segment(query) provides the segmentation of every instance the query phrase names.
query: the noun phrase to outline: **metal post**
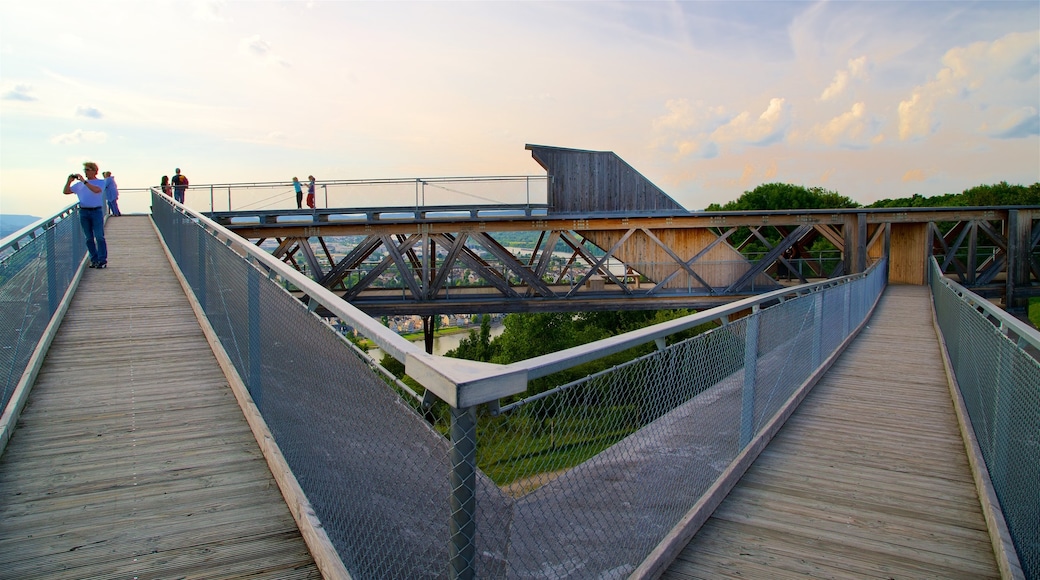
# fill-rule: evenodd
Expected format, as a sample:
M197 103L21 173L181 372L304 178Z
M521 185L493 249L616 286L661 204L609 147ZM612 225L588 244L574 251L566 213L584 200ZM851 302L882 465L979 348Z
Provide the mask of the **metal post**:
M45 240L47 272L48 314L52 315L57 311L58 303L57 258L55 248L55 240L57 233L57 227L52 227L44 231Z
M86 251L85 235L82 232L80 224L80 208L77 203L76 210L69 216L74 222L74 227L70 237L71 241L70 245L71 251L71 263L74 267L78 267L83 258Z
M451 407L451 433L450 514L449 530L450 536L448 578L470 580L476 577L475 564L476 548L475 544L476 478L476 415L474 407L464 408Z
M205 251L208 234L205 228L200 226L197 229L196 255L197 253L197 283L196 298L203 311L207 312L207 289L206 258L209 253Z
M813 303L814 311L813 337L812 352L812 364L811 368L815 371L821 365L821 360L823 325L823 291L817 292Z
M261 342L260 315L260 273L255 267L249 266L247 273L248 299L248 341L249 363L249 380L248 389L257 407L261 408L262 396Z
M211 212L215 211L214 208L215 202L213 185L210 185L209 190L210 188L210 210ZM230 210L230 201L229 203L229 212Z
M851 328L852 309L852 284L843 284L844 294L844 310L842 332L841 339L842 341L849 336Z
M1010 430L1009 421L1013 406L1013 394L1015 389L1011 375L1014 363L1014 356L1009 357L1004 348L998 348L996 354L995 376L992 386L991 408L983 409L992 419L988 440L990 453L988 457L987 465L993 484L999 489L1006 486L1008 475ZM978 399L980 406L985 406L979 393L984 385L976 384L973 386L976 393L974 398ZM973 352L974 357L983 358L979 352ZM962 333L970 336L970 331ZM978 365L981 369L984 363Z
M751 315L746 318L747 322L745 341L744 374L744 381L742 395L740 445L741 449L749 444L754 434L754 419L755 393L757 370L757 360L759 325L758 307L756 304Z

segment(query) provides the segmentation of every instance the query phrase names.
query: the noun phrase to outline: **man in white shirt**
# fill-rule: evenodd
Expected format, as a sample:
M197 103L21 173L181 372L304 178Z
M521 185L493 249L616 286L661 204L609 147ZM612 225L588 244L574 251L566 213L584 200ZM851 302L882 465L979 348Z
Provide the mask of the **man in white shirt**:
M79 198L79 213L81 226L86 238L86 244L90 257L90 268L107 268L107 246L104 234L104 207L105 203L104 190L105 181L97 177L98 169L97 164L89 161L84 163L84 172L86 176L75 174L69 174L63 193L67 195L74 194Z

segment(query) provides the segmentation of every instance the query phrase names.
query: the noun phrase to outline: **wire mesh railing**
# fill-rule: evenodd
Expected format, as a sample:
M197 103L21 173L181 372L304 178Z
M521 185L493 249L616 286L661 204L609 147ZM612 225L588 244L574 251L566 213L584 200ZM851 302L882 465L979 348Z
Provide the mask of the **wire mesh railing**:
M412 178L315 181L315 208L351 208L388 207L416 208L432 206L487 205L545 205L547 201L550 176L485 176L481 177L428 177ZM262 182L192 185L186 193L186 206L211 212L274 210L298 208L294 184L289 180L282 182ZM305 200L309 186L305 176L300 176Z
M431 356L309 279L211 221L155 194L153 219L269 428L346 568L357 578L618 577L635 571L719 475L867 317L886 281L884 261L863 274L775 292L587 345L505 366ZM383 374L371 371L373 363L315 313L319 306L375 343L426 390L413 396ZM585 378L554 383L560 372L599 364L599 372L577 372ZM528 386L539 377L539 384L560 384L539 394ZM301 301L284 289L289 285L306 295Z
M930 282L938 321L958 385L996 495L1026 578L1040 578L1040 496L1037 491L1040 480L1040 365L1034 353L1040 353L1040 333L944 276L933 257L930 266Z
M0 241L0 346L0 409L6 419L13 419L9 404L17 388L25 382L25 374L30 362L62 300L73 282L86 254L85 238L80 228L78 206L74 204L15 233Z

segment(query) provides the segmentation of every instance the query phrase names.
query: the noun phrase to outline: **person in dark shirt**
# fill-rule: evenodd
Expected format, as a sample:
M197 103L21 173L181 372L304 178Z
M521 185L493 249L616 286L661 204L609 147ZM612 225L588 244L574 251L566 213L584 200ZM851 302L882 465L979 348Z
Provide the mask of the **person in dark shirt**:
M185 200L185 191L189 185L189 180L181 172L180 168L175 168L175 174L172 179L172 183L174 190L174 199L179 203L183 204Z

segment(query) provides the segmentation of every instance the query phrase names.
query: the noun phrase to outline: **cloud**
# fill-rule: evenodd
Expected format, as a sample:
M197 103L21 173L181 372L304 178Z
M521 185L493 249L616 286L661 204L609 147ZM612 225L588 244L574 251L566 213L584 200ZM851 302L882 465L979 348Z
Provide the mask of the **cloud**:
M863 140L867 132L866 105L860 101L852 106L850 110L832 119L825 124L816 126L811 132L827 145L839 144L844 145L855 145Z
M922 137L931 134L938 125L932 117L938 97L928 94L927 88L919 87L914 92L909 100L901 101L898 107L898 122L900 139L905 141L915 137Z
M19 84L15 86L9 91L3 94L2 99L7 100L25 101L28 102L37 100L37 98L30 94L33 89L30 85Z
M251 54L260 57L266 57L270 51L271 45L257 34L247 38L243 38L239 44L240 50L245 54Z
M99 144L104 143L107 139L107 134L103 132L85 131L78 129L72 132L55 136L50 139L51 143L61 145L66 145L77 144L82 142Z
M1036 136L1040 134L1040 115L1035 107L1024 107L1009 114L997 125L998 129L991 133L992 136L1001 139L1012 139Z
M898 109L900 139L907 140L930 135L938 129L939 108L948 102L957 100L970 103L980 121L979 126L997 124L1013 110L1036 103L1036 78L1040 69L1040 56L1036 48L1036 32L1028 33L1011 33L992 42L980 42L950 49L941 59L942 67L930 82L913 88L909 98L900 102ZM1027 135L1031 125L1027 117L1024 128ZM1022 127L1017 132L1012 128L1011 136L1022 132Z
M272 45L257 34L255 35L241 39L239 43L239 49L242 54L255 57L260 59L264 62L278 65L286 68L291 67L291 63L287 60L275 54L272 50Z
M78 116L81 116L95 119L99 119L103 117L103 114L97 108L89 106L81 106L83 105L77 107L75 114Z
M712 139L722 143L738 143L754 145L768 145L782 140L790 124L790 115L789 108L783 98L772 98L765 111L756 118L749 112L745 111L736 116L729 122L712 133Z
M918 169L914 169L912 170L907 170L902 177L901 181L905 183L914 182L922 182L926 180L926 175L924 170Z
M691 103L686 99L670 99L664 104L669 113L654 120L654 129L669 129L707 131L713 130L727 121L724 108L720 106L716 107L706 106L701 100Z
M223 15L224 2L213 0L193 2L194 8L192 12L192 16L195 20L205 22L221 23L229 21Z
M665 104L666 114L654 119L652 123L654 131L663 135L662 140L668 143L668 147L680 158L692 156L697 158L706 159L717 157L719 153L718 145L710 140L709 134L730 120L722 106L713 107L705 105L702 101L691 102L686 99L670 99Z
M819 98L820 101L826 101L843 94L848 86L850 79L866 79L866 57L862 56L856 59L849 59L847 68L836 72L835 77L831 84L825 89Z

